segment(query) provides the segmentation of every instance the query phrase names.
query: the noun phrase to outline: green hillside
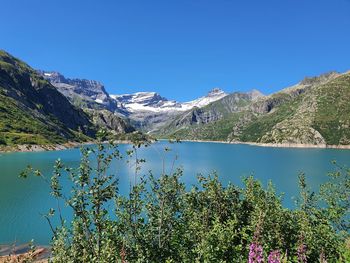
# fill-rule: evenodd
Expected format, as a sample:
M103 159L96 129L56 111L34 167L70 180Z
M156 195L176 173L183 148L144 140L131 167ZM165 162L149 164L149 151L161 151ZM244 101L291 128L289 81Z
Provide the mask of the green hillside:
M232 123L235 123L241 115L242 110L246 108L250 104L252 100L249 94L236 92L236 93L231 94L202 108L195 108L182 114L181 114L174 119L164 125L160 130L155 132L156 136L161 137L175 137L183 139L219 140L225 140L232 131Z
M339 74L333 72L312 78L307 78L298 84L274 94L255 100L247 100L233 111L229 111L226 102L222 99L211 104L202 109L197 109L197 120L207 116L217 116L211 120L204 122L178 122L184 120L186 116L192 116L196 110L178 116L176 120L169 123L158 133L158 137L175 137L181 139L191 139L210 140L275 143L346 145L350 143L350 73Z
M70 140L75 141L87 140L89 136L94 136L93 126L85 113L71 105L68 100L49 83L38 75L35 71L26 64L7 53L0 50L0 144L4 145L25 144L45 144L66 142Z
M321 134L329 144L350 144L350 73L349 73L339 77L335 80L319 87L316 93L318 100L317 105L317 109L312 126L321 133Z

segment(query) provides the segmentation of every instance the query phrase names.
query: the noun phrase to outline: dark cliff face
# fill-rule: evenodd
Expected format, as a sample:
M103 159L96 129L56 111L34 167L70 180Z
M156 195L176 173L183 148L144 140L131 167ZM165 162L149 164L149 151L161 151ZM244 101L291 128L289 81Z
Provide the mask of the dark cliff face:
M72 88L76 92L83 95L90 96L88 97L96 96L99 94L104 94L102 95L108 96L108 95L102 83L99 82L94 80L80 79L76 79L78 78L72 79L66 78L61 74L57 72L49 72L39 71L40 74L52 84L60 84L58 83L67 84L73 86Z
M130 125L130 124L127 120L120 118L122 117L117 116L111 112L106 110L88 110L89 114L90 114L93 121L97 126L102 128L106 128L110 131L115 134L121 134L130 133L135 131L134 127Z
M114 100L112 99L106 91L103 84L99 82L94 80L80 79L76 78L72 79L64 77L63 75L57 72L38 71L39 75L50 82L55 87L74 104L79 107L85 108L96 109L106 109L112 111L116 111L118 107Z
M286 94L280 94L278 95L269 97L257 102L253 103L250 107L251 111L255 113L262 114L268 113L280 105L284 104L284 103L289 101L293 99L293 96Z
M49 82L45 80L26 64L15 58L3 51L0 51L0 82L1 92L5 95L2 99L11 99L15 101L18 109L34 117L49 128L56 131L58 135L72 140L74 136L70 130L82 131L89 136L93 136L94 132L91 128L93 126L88 117L83 111L75 107L59 92Z

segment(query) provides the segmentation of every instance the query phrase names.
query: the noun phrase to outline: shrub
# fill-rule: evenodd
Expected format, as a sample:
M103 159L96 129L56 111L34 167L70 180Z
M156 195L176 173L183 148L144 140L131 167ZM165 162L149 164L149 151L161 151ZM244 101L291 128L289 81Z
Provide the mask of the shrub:
M132 149L127 153L136 171L127 196L118 194L118 182L115 176L109 174L108 168L113 159L123 158L114 144L99 144L95 147L82 147L82 157L80 165L77 169L66 167L60 160L56 161L54 172L51 178L51 194L59 200L64 200L73 210L73 221L67 222L60 216L60 206L57 211L61 223L58 227L51 224L51 218L56 212L51 209L46 217L52 228L53 233L52 246L52 262L217 262L261 262L265 259L270 262L317 262L322 259L328 262L346 262L349 257L349 208L350 170L338 166L335 173L330 174L331 181L321 186L320 193L309 191L304 174L299 176L300 196L297 209L292 210L285 208L271 183L265 190L260 182L251 177L245 179L243 189L233 185L222 186L216 174L198 177L198 184L187 191L181 180L182 170L176 170L168 175L164 171L157 177L151 173L147 176L140 176L140 167L145 160L139 159L137 152L143 143L136 141ZM63 176L68 176L73 184L70 197L65 195L60 182ZM30 168L23 176L32 171L37 175L44 176L39 172ZM107 209L107 204L114 204L114 210Z

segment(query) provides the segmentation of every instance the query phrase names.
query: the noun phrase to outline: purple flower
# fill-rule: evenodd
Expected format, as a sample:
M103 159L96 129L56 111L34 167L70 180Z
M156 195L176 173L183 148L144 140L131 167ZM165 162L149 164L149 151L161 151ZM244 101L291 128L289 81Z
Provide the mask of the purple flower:
M306 245L302 243L303 244L299 245L297 252L298 260L299 263L307 263L306 250Z
M263 247L259 244L255 242L250 245L250 249L249 254L248 263L260 263L264 262L263 253Z
M281 261L280 262L281 256L279 250L273 250L275 251L271 251L268 257L268 263L280 263Z

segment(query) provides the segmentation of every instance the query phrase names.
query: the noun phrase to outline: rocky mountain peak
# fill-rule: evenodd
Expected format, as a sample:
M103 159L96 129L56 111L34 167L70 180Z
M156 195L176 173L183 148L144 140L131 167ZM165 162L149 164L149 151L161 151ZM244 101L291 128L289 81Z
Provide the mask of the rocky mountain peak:
M156 105L160 103L158 102L163 102L168 101L167 99L159 95L158 93L154 92L137 92L133 98L132 97L132 102L136 103L140 102L147 106Z
M325 73L318 76L312 77L306 77L299 83L302 85L316 85L324 83L337 77L340 75L338 72L334 71L330 71L330 72Z
M130 112L145 111L157 112L158 111L167 111L173 107L177 107L178 102L174 101L170 101L162 96L155 92L138 92L133 94L111 95L111 96L117 103L119 105L124 108Z
M205 96L199 98L192 101L181 103L174 100L169 100L155 92L138 92L133 94L113 95L110 96L117 102L117 104L124 108L131 113L140 112L144 113L145 112L176 112L189 110L195 107L203 107L214 101L221 99L227 95L225 92L218 88L214 88Z
M252 89L252 90L246 93L250 96L251 100L255 100L257 99L266 96L263 93L256 89Z
M40 70L37 72L47 80L52 83L66 83L67 81L67 80L63 75L58 72L54 71L42 71Z
M64 77L63 75L58 72L54 71L37 71L41 76L47 80L54 86L64 95L68 98L75 104L84 102L82 103L88 108L98 108L102 107L112 111L116 110L116 105L114 101L105 90L104 86L101 82L93 80L81 79L76 78L72 79Z
M105 90L104 86L101 82L93 80L74 78L73 79L67 78L60 73L55 71L38 71L38 73L48 80L53 84L54 83L58 83L67 84L73 86L80 87L83 89L89 90L93 90L97 91L98 90L104 92L102 93L107 93Z
M207 96L209 97L218 96L226 94L224 91L219 88L214 88L210 91L209 91Z

